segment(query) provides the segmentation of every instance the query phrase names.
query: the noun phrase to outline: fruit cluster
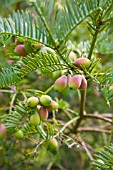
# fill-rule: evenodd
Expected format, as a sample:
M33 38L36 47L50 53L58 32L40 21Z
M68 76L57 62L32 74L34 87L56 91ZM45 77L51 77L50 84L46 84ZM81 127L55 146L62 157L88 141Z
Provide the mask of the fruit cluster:
M49 113L49 110L54 110L58 109L59 106L57 102L53 100L52 99L49 95L43 95L39 98L34 96L30 96L32 97L28 98L27 102L27 105L29 109L30 111L30 109L33 110L33 111L30 116L29 120L31 125L34 126L39 126L41 123L41 121L46 121L48 117ZM15 135L18 139L22 139L23 137L23 133L21 129L19 130L15 133Z
M34 44L29 42L25 42L22 38L22 40L20 39L18 40L16 40L15 44L16 42L16 45L15 50L14 50L17 55L22 56L23 56L23 57L28 55L30 53L37 53L38 51L38 54L45 53L55 54L55 51L52 49L48 47L47 47L44 45L40 43L36 43Z
M65 91L64 90L69 88L74 90L77 89L83 90L87 88L87 81L83 75L76 75L72 77L70 76L72 75L65 76L67 75L63 75L57 79L54 84L54 89L59 92ZM88 58L87 58L81 57L83 58L77 58L74 62L75 66L79 67L82 68L80 67L88 68L90 66L91 62Z

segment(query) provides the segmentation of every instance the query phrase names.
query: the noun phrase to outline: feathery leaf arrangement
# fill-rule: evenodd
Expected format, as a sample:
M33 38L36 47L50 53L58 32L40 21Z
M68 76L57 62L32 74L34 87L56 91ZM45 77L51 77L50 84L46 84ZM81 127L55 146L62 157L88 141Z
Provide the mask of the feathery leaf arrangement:
M111 145L112 146L107 147L109 146L105 146L104 149L102 149L99 153L98 151L98 155L96 154L97 161L96 158L93 163L93 165L97 167L98 170L109 170L113 168L113 146Z

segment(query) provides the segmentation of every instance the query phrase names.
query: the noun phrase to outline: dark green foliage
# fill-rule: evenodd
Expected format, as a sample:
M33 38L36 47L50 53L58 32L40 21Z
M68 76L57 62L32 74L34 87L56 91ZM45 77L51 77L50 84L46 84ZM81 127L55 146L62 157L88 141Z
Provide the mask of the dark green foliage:
M93 165L97 167L97 169L102 170L112 170L113 166L113 146L112 145L108 147L106 145L104 148L104 150L103 148L100 152L99 151L96 155L97 160L94 160L94 161Z

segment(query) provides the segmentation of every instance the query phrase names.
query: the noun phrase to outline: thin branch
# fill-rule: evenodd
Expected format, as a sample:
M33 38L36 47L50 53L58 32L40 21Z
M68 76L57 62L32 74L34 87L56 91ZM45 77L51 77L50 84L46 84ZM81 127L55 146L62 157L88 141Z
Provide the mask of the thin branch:
M78 119L80 118L78 116L74 118L66 123L59 131L54 137L56 137L60 135L60 133L62 133L67 127Z
M86 143L84 142L82 138L79 137L79 140L81 144L86 152L90 160L93 160L93 158L88 148L87 147Z
M14 93L12 97L12 99L10 103L9 115L10 114L11 114L13 106L17 93Z
M112 120L101 115L97 114L86 114L82 116L85 118L93 118L100 119L104 121L108 122L112 124L113 123Z
M53 166L54 162L50 162L46 169L47 170L51 170L52 166Z
M84 114L85 107L86 95L86 88L85 90L81 90L81 100L80 107L80 111L79 115L80 117L77 122L74 129L73 130L74 133L76 133L77 129L79 126L83 118Z
M66 117L69 118L71 121L73 118L70 113L66 110L63 110L62 108L62 112L66 114L64 115L68 116ZM75 123L73 121L72 125L75 126Z
M93 132L106 133L110 134L110 131L109 130L101 129L97 127L81 127L77 129L77 132Z
M100 29L96 30L95 34L94 34L91 46L89 53L88 58L91 59L92 54L96 41L99 30Z
M13 93L11 94L16 93L12 90L8 90L2 89L4 90L0 89L0 92L5 93Z

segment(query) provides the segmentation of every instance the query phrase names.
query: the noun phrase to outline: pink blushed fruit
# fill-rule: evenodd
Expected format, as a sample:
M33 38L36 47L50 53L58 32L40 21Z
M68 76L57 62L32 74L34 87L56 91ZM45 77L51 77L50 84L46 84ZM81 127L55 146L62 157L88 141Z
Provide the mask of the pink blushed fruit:
M6 127L4 124L0 124L0 139L1 139L5 137L7 132Z
M11 64L15 61L13 60L7 60L8 63Z
M47 120L48 116L48 111L45 107L41 106L39 110L40 119L43 121Z
M76 75L72 77L71 77L69 85L70 89L76 90L77 89L80 87L82 80L82 76L80 75Z
M18 44L20 45L17 45L14 51L18 54L16 55L25 56L27 55L27 53L23 44Z
M54 84L54 89L59 92L63 91L66 87L67 85L67 76L63 75L57 79Z
M52 101L51 103L50 106L45 107L48 109L46 110L54 110L58 109L59 106L57 102L53 100Z
M39 102L39 99L37 97L33 96L29 98L28 97L27 103L29 107L36 107Z
M81 90L83 90L87 88L87 81L84 76L82 76L82 80L81 84L79 88Z
M88 58L83 57L81 58L77 58L74 62L75 66L80 67L85 66L83 67L88 68L90 66L91 62Z

